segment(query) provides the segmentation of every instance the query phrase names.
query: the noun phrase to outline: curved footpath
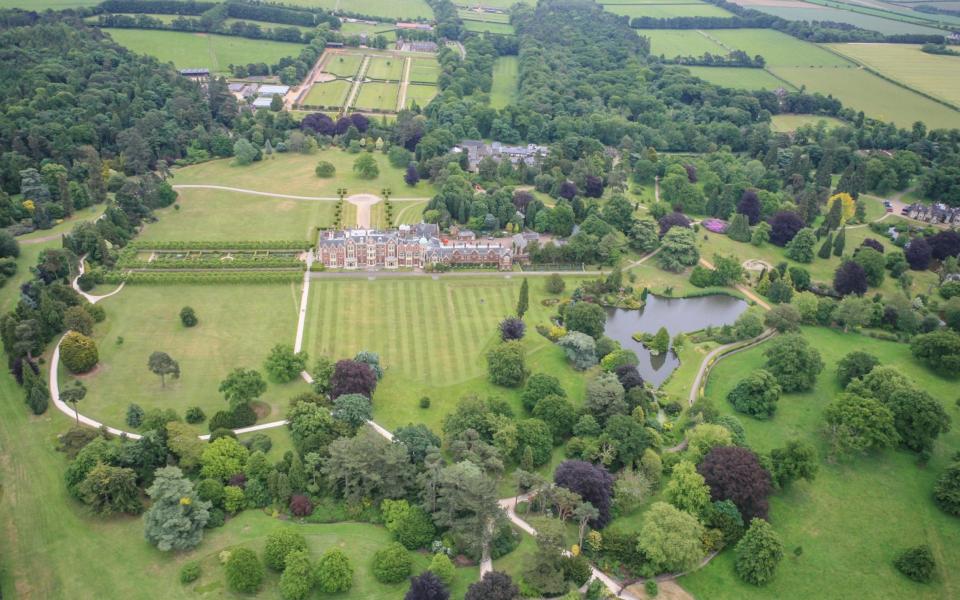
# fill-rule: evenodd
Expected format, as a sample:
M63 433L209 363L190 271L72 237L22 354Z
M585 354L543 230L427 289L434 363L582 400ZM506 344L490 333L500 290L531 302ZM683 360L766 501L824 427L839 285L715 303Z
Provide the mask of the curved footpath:
M105 430L114 435L127 437L131 439L140 439L142 435L111 427L78 413L61 400L59 390L58 371L60 356L60 344L68 332L58 340L50 360L49 387L52 399L56 408L71 418L88 426ZM745 344L741 342L718 347L705 356L695 379L688 400L691 405L695 402L704 379L715 364L726 357L759 344L776 333L768 329L758 337ZM302 348L303 335L311 277L309 267L312 262L312 255L308 253L308 268L305 272L294 349L295 353ZM515 510L518 500L529 500L529 493L521 496L502 499L497 502L512 523L526 534L537 536L536 529L517 515ZM638 596L626 589L628 584L619 582L591 564L592 579L600 580L615 597L630 600L639 600ZM84 256L79 259L78 274L71 282L72 287L92 304L119 293L124 287L123 282L118 288L107 294L98 296L85 293L79 288L78 279L84 272ZM287 425L286 419L233 430L238 434L260 431ZM484 547L480 568L480 577L494 569L488 547ZM393 441L393 433L371 420L366 423L386 439ZM675 579L687 573L658 575L656 581L667 581ZM707 565L717 553L712 553L705 558L697 568ZM313 383L313 378L304 370L300 375L307 383ZM636 266L654 255L655 251L629 266ZM685 446L685 442L666 451L681 451ZM271 196L278 195L242 190L235 190ZM756 298L757 303L766 308L770 308L766 303ZM197 436L204 440L209 439L210 434ZM179 186L184 187L208 187L219 188L219 186ZM318 198L294 197L300 199L314 199ZM750 292L750 297L757 298Z

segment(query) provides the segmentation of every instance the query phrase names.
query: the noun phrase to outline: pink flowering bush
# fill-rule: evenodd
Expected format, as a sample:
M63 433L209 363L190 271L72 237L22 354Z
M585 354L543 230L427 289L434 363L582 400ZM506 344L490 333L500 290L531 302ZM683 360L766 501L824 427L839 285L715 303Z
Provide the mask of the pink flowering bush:
M702 225L708 230L715 233L725 233L728 227L728 223L723 220L712 218L702 220Z

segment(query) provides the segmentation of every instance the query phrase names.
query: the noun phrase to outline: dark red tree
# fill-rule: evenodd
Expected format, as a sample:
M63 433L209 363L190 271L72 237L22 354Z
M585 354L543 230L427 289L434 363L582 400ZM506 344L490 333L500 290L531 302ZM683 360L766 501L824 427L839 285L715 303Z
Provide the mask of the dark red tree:
M674 212L665 215L659 219L660 234L661 236L665 235L670 228L677 227L689 228L690 224L690 220L686 216L679 212Z
M403 600L448 600L450 595L442 581L432 572L428 570L424 572L419 576L411 577L411 585Z
M759 222L761 213L761 205L756 189L748 189L744 191L736 211L748 217L749 223L752 226Z
M861 265L853 261L846 261L835 271L834 280L834 289L840 294L845 296L851 294L863 295L867 290L867 282L866 273Z
M603 194L604 186L603 181L600 177L592 176L587 176L585 179L585 195L589 197L600 198Z
M788 211L781 211L772 216L768 222L771 226L770 241L775 244L780 246L784 246L792 240L799 231L805 227L805 223L801 216L794 212Z
M344 116L337 120L335 127L335 135L342 135L346 133L353 124L352 120L348 117Z
M323 113L311 113L305 117L301 122L301 129L323 135L333 135L335 131L335 125L333 120L327 115Z
M247 480L247 476L243 473L237 473L230 476L228 480L228 485L242 488L246 488L245 487Z
M521 319L514 317L509 317L500 322L499 327L501 339L505 341L521 339L524 335L525 331L525 324Z
M872 238L867 238L862 242L861 246L869 247L874 249L881 253L885 253L885 249L882 243Z
M350 115L350 119L353 125L357 128L359 132L363 133L367 131L369 127L369 119L365 115L358 113L354 113Z
M745 522L757 517L766 519L768 509L768 502L767 498L772 491L771 476L761 465L756 455L747 448L737 447L719 447L711 449L697 468L711 490L712 501L730 500L738 507Z
M529 191L515 191L512 198L513 204L516 210L525 214L527 210L528 205L534 200L534 196Z
M960 233L952 230L944 230L926 239L932 248L932 256L939 260L943 260L948 257L953 256L960 256Z
M697 174L697 170L696 165L688 164L683 166L686 171L689 183L697 183L698 179Z
M420 178L418 171L415 164L412 163L408 165L404 179L405 183L411 186L415 186L419 182Z
M613 478L604 467L595 465L581 460L568 460L561 463L555 471L554 480L557 485L564 487L580 495L583 500L588 501L600 512L598 518L591 522L591 526L597 529L603 528L611 519L611 504L613 485Z
M313 505L308 496L300 494L296 494L291 497L289 506L290 510L293 515L302 517L309 516L313 511Z
M355 393L364 395L370 398L377 384L376 374L368 364L351 360L340 360L335 365L334 372L331 378L331 397L335 399L342 395Z
M568 200L572 200L576 196L578 192L577 186L573 182L569 181L564 181L560 186L559 191L559 195L564 198Z
M642 386L644 381L637 368L633 365L626 364L620 366L615 369L615 373L624 389L628 391L634 387Z
M520 592L518 587L507 574L497 571L492 571L486 573L481 580L470 585L465 595L464 600L518 600L520 597Z
M922 271L928 268L932 258L932 247L925 238L919 237L910 241L905 250L905 257L912 270Z

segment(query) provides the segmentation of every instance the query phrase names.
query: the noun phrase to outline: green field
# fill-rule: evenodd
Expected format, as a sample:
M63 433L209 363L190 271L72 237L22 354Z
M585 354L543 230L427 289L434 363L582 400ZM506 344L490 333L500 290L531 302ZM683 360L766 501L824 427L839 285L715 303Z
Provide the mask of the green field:
M896 85L861 69L832 69L772 68L772 72L797 86L805 85L808 92L815 92L836 97L847 107L863 111L869 117L895 123L899 127L908 128L916 121L923 121L930 128L960 128L960 112Z
M510 9L514 4L518 4L536 5L536 0L483 0L479 2L473 2L459 1L454 3L458 5L468 5L473 6L480 5L491 8L497 8L505 10Z
M424 107L438 94L438 88L435 86L421 85L408 85L406 99L406 107L410 107L414 101L419 107Z
M172 207L158 210L159 222L148 224L138 239L149 241L171 240L180 241L221 241L279 239L312 240L316 226L332 226L335 201L299 200L247 194L221 190L201 189L179 190L179 210Z
M427 205L427 201L409 201L405 202L399 201L392 201L394 208L394 225L421 223L423 212Z
M852 63L814 44L803 41L778 31L767 29L721 29L708 31L708 35L725 46L742 50L750 56L760 55L764 57L767 67L854 67Z
M100 3L96 0L0 0L0 8L19 8L29 10L41 11L46 9L57 10L89 6L94 6Z
M644 30L638 29L636 33L650 39L651 48L649 53L654 56L663 56L669 58L680 56L700 56L706 53L722 55L728 53L726 49L698 31L688 30Z
M263 63L274 64L284 57L297 56L302 48L299 44L242 38L238 37L197 33L148 30L116 29L105 29L117 43L126 47L133 51L154 56L163 62L173 62L177 68L207 68L216 73L228 73L228 65L233 64Z
M313 84L303 103L309 106L340 107L344 104L353 83L345 80L333 80L326 82Z
M353 77L359 69L363 60L363 55L359 54L338 54L330 54L324 67L324 71L340 77Z
M517 56L504 56L496 59L493 69L493 80L490 95L490 103L493 108L503 108L515 100L518 92L519 74L519 61Z
M921 51L919 45L891 44L830 44L828 47L884 75L909 87L960 107L960 57L928 54Z
M369 38L379 35L383 35L389 41L396 41L396 31L391 23L382 23L375 25L364 23L345 22L341 24L340 31L345 36L367 34Z
M772 75L764 69L728 67L688 67L692 74L713 84L736 89L759 90L772 90L783 87L789 89L791 86Z
M681 17L695 17L699 16L712 17L728 17L733 16L729 12L710 4L698 2L699 3L666 4L604 4L604 10L619 15L627 16L631 18L640 17L664 18Z
M428 4L423 0L351 0L347 2L343 0L290 0L286 3L293 5L316 7L332 10L336 9L364 15L394 19L433 18L433 13Z
M441 71L439 63L435 59L417 58L413 58L411 64L409 78L410 82L436 84Z
M470 20L464 20L463 22L465 30L477 32L488 32L493 34L512 35L516 32L515 31L512 25L503 23L495 23Z
M836 8L808 4L809 7L777 6L771 1L770 5L762 6L751 3L748 7L789 20L828 21L850 24L862 28L886 34L906 34L913 33L937 35L943 35L945 31L935 28L867 14L863 14Z
M787 552L772 583L763 587L746 586L733 572L733 554L727 550L703 569L681 580L681 584L698 598L725 599L777 598L786 600L812 598L935 599L956 597L960 584L955 566L960 563L960 521L941 512L930 499L933 482L947 464L949 455L960 446L960 431L956 427L939 439L929 465L918 468L914 455L895 450L836 464L825 460L827 446L820 432L823 408L840 392L835 375L835 363L847 353L859 349L876 355L884 365L892 365L942 402L955 423L960 416L955 382L940 378L912 358L908 346L822 328L804 328L804 335L820 352L826 365L812 392L782 396L775 417L763 422L739 414L749 445L764 453L794 437L808 440L819 449L822 461L817 479L811 483L801 482L771 498L770 521L781 537ZM763 345L723 360L712 372L706 392L721 414L734 414L724 396L744 374L763 366ZM891 564L895 554L906 547L925 543L931 546L940 566L933 584L916 584L899 574ZM792 549L802 547L802 555L796 556Z
M399 83L366 82L362 84L359 93L354 101L353 108L370 110L391 111L395 111L397 106L399 89Z
M817 115L795 114L782 114L772 116L771 121L771 127L774 131L781 132L792 132L802 126L809 125L815 126L822 122L829 128L845 125L844 122L832 117Z
M403 76L405 64L404 59L395 57L371 57L366 73L366 78L377 80L400 81Z
M510 15L507 13L493 13L480 11L460 9L458 12L459 17L463 20L468 20L481 21L495 23L510 23Z
M217 391L220 381L236 367L262 369L262 363L272 346L279 343L292 344L295 336L300 297L300 284L261 284L236 286L190 285L163 286L131 285L102 303L109 316L93 333L101 355L98 369L82 378L89 391L80 408L84 414L118 428L124 428L128 403L136 403L145 408L174 408L181 416L189 406L200 406L209 417L228 406ZM303 381L285 384L269 383L267 391L260 399L273 409L264 421L282 419L289 398L308 388ZM162 386L160 379L147 371L147 359L153 351L165 351L181 363L181 377ZM186 328L179 321L179 310L184 306L194 307L200 320L196 327ZM62 368L61 383L71 378Z
M345 187L349 194L362 193L379 194L384 187L391 187L398 199L405 197L425 198L434 195L434 187L423 180L414 187L410 187L403 181L405 170L392 167L382 153L372 153L379 165L380 175L374 180L363 180L353 174L352 165L358 156L343 151L331 149L309 155L295 154L275 154L275 159L259 161L244 167L233 165L230 159L218 160L176 170L173 184L196 184L219 185L264 192L316 197L334 197L338 188ZM317 178L314 171L318 161L329 161L335 165L337 176L327 179ZM211 211L211 218L223 218L215 216ZM283 237L278 234L269 237Z

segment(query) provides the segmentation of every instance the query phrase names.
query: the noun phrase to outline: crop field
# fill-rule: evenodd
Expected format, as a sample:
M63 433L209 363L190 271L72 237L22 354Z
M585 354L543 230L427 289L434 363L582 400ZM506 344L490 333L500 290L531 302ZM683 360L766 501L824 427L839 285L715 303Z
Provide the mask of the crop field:
M313 84L309 92L304 101L305 104L311 106L317 106L338 107L342 106L346 99L352 84L345 80L334 80L326 82Z
M340 77L353 77L359 69L363 60L363 55L359 54L342 54L339 53L330 55L324 67L324 71Z
M464 20L463 22L465 30L479 32L486 32L494 34L513 35L515 31L512 25L507 23L496 23L471 20Z
M759 90L772 90L782 87L787 88L791 87L765 70L754 68L720 67L688 67L692 74L713 84L736 89Z
M393 83L367 82L362 85L353 105L354 108L371 110L394 111L397 105L399 89L399 83Z
M100 3L98 0L0 0L0 9L17 8L39 11L48 9L55 10L61 10L69 8L73 8L89 6L94 6Z
M262 369L262 364L272 346L279 343L291 344L295 335L301 288L299 284L210 285L128 286L120 293L102 302L109 317L94 332L100 355L100 363L95 371L81 377L89 391L81 406L82 413L122 429L128 404L137 403L146 410L153 408L172 408L182 415L189 406L200 406L209 417L228 406L217 390L221 380L236 367ZM280 419L290 397L307 388L301 380L285 384L268 383L267 392L259 399L272 408L268 420ZM182 365L180 379L168 379L164 388L159 378L147 370L147 359L154 350L167 352ZM200 323L191 329L180 324L179 312L184 305L194 307ZM62 369L61 382L67 382L71 377Z
M457 0L453 3L457 6L465 8L468 5L472 7L479 5L486 7L507 10L511 8L515 4L519 3L521 4L536 5L536 0L483 0L477 1Z
M654 56L664 56L668 58L679 56L700 56L706 53L723 55L729 53L726 49L698 31L692 30L677 30L656 29L652 30L636 30L638 34L648 38L651 46L650 54Z
M494 23L509 23L510 19L510 15L506 13L493 13L482 11L458 9L458 14L462 20L469 20L482 21Z
M733 29L731 30L710 30L707 34L725 46L742 50L750 56L761 55L766 59L766 67L854 67L852 63L814 44L803 41L778 31L766 29Z
M366 73L366 78L377 80L399 81L403 78L405 60L403 58L391 57L371 57Z
M604 9L614 14L626 16L631 18L640 17L666 18L675 17L693 17L697 16L714 17L728 17L733 16L728 12L711 4L699 3L665 4L604 4Z
M414 101L422 108L426 106L438 93L438 89L436 86L422 85L409 85L407 88L406 103L406 107L410 107Z
M762 588L745 584L734 574L732 553L723 553L706 567L680 580L681 585L698 598L735 599L781 598L787 600L816 597L828 589L832 598L920 599L925 600L955 597L960 581L953 565L960 564L960 521L936 508L930 496L933 484L960 443L960 430L954 428L938 440L929 464L918 467L915 455L894 449L841 462L827 461L828 446L821 432L824 407L840 392L835 370L837 361L851 351L860 350L873 354L885 365L895 365L898 370L941 402L955 422L960 416L956 401L956 383L937 376L913 358L908 346L829 329L804 327L803 336L820 352L826 365L811 392L783 394L776 413L770 420L761 421L737 414L744 427L748 444L759 452L767 452L793 438L807 440L818 449L821 459L818 476L812 483L796 482L792 487L771 497L770 517L782 539L786 553L774 580ZM707 395L721 414L735 415L725 394L747 373L763 366L764 344L719 362L708 382ZM897 572L891 564L897 551L920 544L930 544L940 566L932 584L915 584ZM870 543L863 544L864 531L869 532ZM792 551L802 544L802 552Z
M496 58L493 68L493 78L490 96L490 103L493 108L499 109L505 107L516 99L518 91L519 75L519 62L517 56L505 56Z
M256 162L247 166L235 166L230 159L218 160L176 170L173 184L201 184L226 186L269 193L281 193L300 196L319 197L336 197L338 188L346 188L349 194L369 193L379 195L385 186L392 189L396 198L429 197L435 193L434 187L428 182L422 181L412 188L404 182L405 169L393 168L383 153L371 153L379 165L380 175L371 181L362 179L353 174L352 167L357 155L338 150L331 149L308 155L298 154L274 154L275 158ZM314 171L318 161L329 161L335 166L337 176L325 179L318 178ZM281 233L261 230L260 235L251 239L284 238ZM299 229L294 229L287 235L299 239ZM217 219L216 213L210 210L210 219ZM223 206L224 212L233 210L227 206ZM210 226L209 222L197 226ZM191 239L207 239L195 236ZM235 235L228 239L239 239Z
M921 51L919 45L887 44L832 44L828 47L892 79L932 96L960 106L960 57L928 54Z
M435 59L419 58L413 58L411 64L409 77L410 83L423 83L436 84L441 71L439 63Z
M207 68L216 73L226 73L230 64L264 63L272 64L284 57L298 55L302 47L300 44L196 33L150 30L104 29L119 44L135 52L154 56L163 62L171 62L178 68Z
M360 23L346 22L341 24L340 32L345 35L358 35L362 33L366 34L371 38L377 35L383 35L390 41L396 41L396 31L392 24L388 23L381 23L376 25L372 25L365 23Z
M945 31L932 27L904 22L872 15L858 13L830 7L810 5L806 7L755 6L751 5L751 8L789 20L828 21L844 23L886 34L908 34L913 33L939 35L943 35Z
M293 5L316 7L332 10L338 9L365 15L396 19L433 18L433 13L428 4L423 0L348 0L290 0L286 3Z
M822 122L825 123L827 128L831 128L844 125L844 121L831 117L818 115L796 114L781 114L772 116L771 121L773 130L779 132L792 132L802 126L809 125L815 126Z
M825 95L829 94L841 100L845 106L864 111L867 116L892 122L901 127L910 127L914 121L923 121L930 128L954 128L960 126L960 112L919 95L861 69L830 69L772 68L772 72L797 86L805 85L809 92L818 92Z

